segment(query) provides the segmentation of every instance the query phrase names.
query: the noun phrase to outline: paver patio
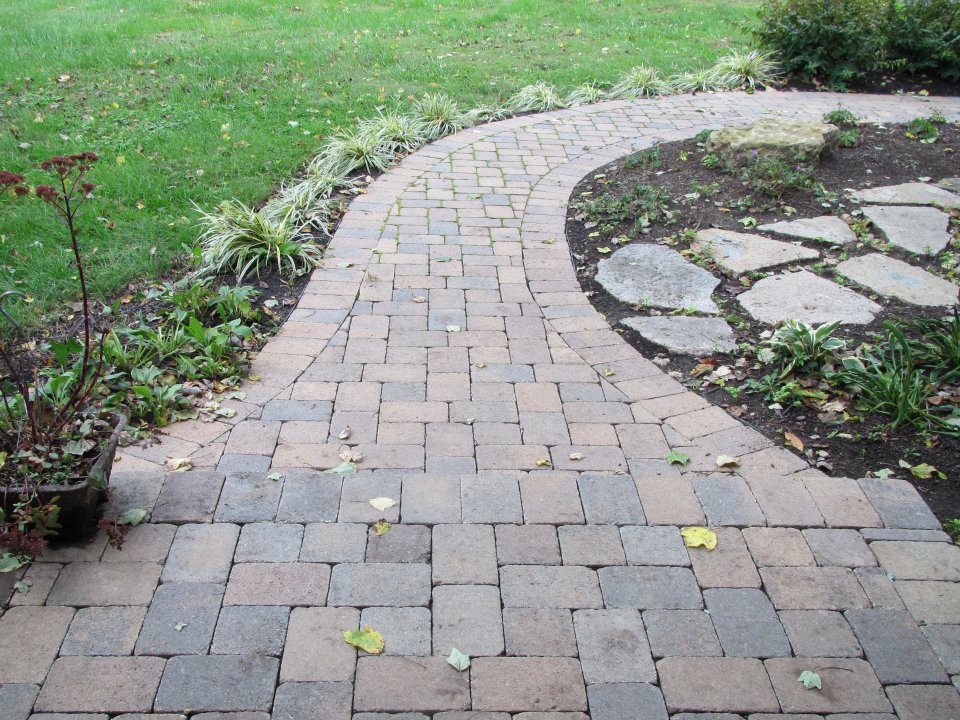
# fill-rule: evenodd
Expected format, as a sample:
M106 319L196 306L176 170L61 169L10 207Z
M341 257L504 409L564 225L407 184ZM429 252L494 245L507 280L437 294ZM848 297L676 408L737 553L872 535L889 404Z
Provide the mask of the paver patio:
M960 716L960 553L908 482L829 478L685 388L622 341L580 291L564 237L566 198L583 175L633 149L774 113L814 119L841 103L868 120L903 121L938 109L951 119L960 118L960 99L765 92L688 96L610 103L520 118L468 130L422 149L379 178L353 203L289 322L256 359L244 400L226 400L237 415L214 423L186 422L169 428L162 444L124 450L116 467L111 513L135 506L154 511L151 523L133 529L119 553L101 535L87 545L52 550L27 571L31 592L14 594L0 625L0 719L178 720L186 712L206 720L374 720L395 712L397 720L570 720L788 718L943 720ZM340 634L363 624L375 626L387 639L384 656L358 658ZM679 527L709 524L720 538L715 551L684 548ZM347 446L364 455L356 475L327 474ZM443 660L453 645L474 657L471 669L460 674ZM796 677L805 669L820 673L824 690L805 690ZM191 472L164 474L164 459L191 457ZM739 455L740 467L717 473L716 455ZM691 455L683 469L665 462L670 448ZM382 517L396 524L381 538L369 526ZM391 497L398 505L380 512L368 500Z

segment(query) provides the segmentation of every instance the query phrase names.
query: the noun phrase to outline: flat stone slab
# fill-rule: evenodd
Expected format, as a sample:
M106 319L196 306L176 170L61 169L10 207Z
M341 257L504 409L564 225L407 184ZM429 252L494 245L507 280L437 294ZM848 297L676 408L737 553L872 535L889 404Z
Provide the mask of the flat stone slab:
M837 266L837 271L845 277L880 294L898 299L911 304L926 306L950 306L958 303L958 287L950 282L909 264L879 253L874 253L845 260Z
M936 184L940 187L953 192L960 192L960 177L953 178L944 178Z
M748 291L738 296L738 300L753 318L772 325L787 319L794 319L813 324L839 321L843 324L869 324L881 309L879 305L844 287L806 271L767 277L759 281Z
M915 254L926 255L935 255L946 247L950 239L948 230L949 216L937 208L921 207L881 206L868 206L861 209L863 213L891 244Z
M858 202L909 205L930 205L949 209L960 208L960 196L934 185L925 183L905 183L897 185L880 187L861 190L851 193L851 197Z
M608 258L599 262L596 280L612 295L622 302L632 305L648 305L659 308L674 309L691 309L708 314L719 314L719 310L711 298L711 294L720 282L713 274L687 261L677 251L657 245L634 244L620 249Z
M742 233L712 228L697 232L692 248L715 262L728 275L734 277L747 272L774 267L802 260L814 259L820 256L817 251L797 245L770 239L756 234Z
M636 331L645 339L671 351L698 356L718 352L728 352L736 349L737 345L731 328L726 321L720 318L706 318L679 316L665 316L643 317L638 316L622 319L622 324Z
M807 239L834 245L844 245L856 240L856 235L850 227L841 218L831 215L825 215L820 217L810 218L805 218L789 221L782 221L758 226L758 230L801 239Z

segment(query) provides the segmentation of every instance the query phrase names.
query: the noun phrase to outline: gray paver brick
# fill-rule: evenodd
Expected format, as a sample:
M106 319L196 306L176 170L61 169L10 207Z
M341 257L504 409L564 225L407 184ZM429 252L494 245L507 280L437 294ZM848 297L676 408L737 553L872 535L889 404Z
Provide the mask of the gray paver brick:
M849 610L845 615L864 650L866 657L880 681L885 684L902 683L932 683L947 682L947 676L937 656L918 626L906 611L878 609Z
M852 630L843 615L839 612L822 610L785 610L780 612L780 619L797 656L806 657L862 657L862 650Z
M102 562L153 562L160 563L165 562L177 528L173 525L145 523L131 528L125 536L121 549L117 549L109 546L103 551Z
M431 611L421 607L370 607L363 610L361 614L361 627L371 626L385 637L384 655L427 656L431 654Z
M461 519L460 495L461 491L459 478L453 477L422 475L403 479L403 511L401 516L404 523L423 524L458 523Z
M325 720L350 720L353 690L352 684L347 682L296 682L280 684L277 689L273 707L272 720L301 720L305 718L321 718ZM224 718L224 720L233 720L233 718Z
M857 659L832 658L823 661L807 658L776 658L767 660L764 664L784 712L791 713L886 712L892 708L884 695L880 683L867 662ZM819 692L810 692L796 679L802 671L812 667L817 668L823 684L823 690Z
M167 661L156 697L154 709L161 711L193 710L220 711L269 710L272 704L279 661L275 658L255 655L195 655L175 657Z
M557 528L564 565L604 566L609 565L622 565L626 562L618 527L613 525L570 525Z
M64 607L41 607L25 606L9 609L0 619L0 656L7 658L0 666L0 683L41 683L57 655L58 650L74 615L73 609Z
M224 583L228 577L240 530L239 526L227 523L216 523L209 525L192 524L182 526L178 529L162 574L163 582L193 582Z
M646 522L635 485L629 476L593 474L583 473L578 480L580 495L587 523L594 524L612 524L621 525L642 524Z
M887 528L922 529L940 529L941 525L914 488L906 481L893 478L885 479L870 478L860 480L859 484Z
M244 525L241 530L234 557L235 562L295 562L299 557L304 531L304 527L298 524L257 522Z
M392 522L397 522L400 514L401 492L401 481L399 476L393 474L375 473L371 474L359 473L344 478L340 501L339 522L353 522L374 523L382 518ZM378 497L387 497L392 499L398 504L384 511L379 511L369 505L369 500Z
M625 526L619 529L628 565L636 565L690 566L690 560L678 528L670 526Z
M661 610L644 610L643 616L653 656L657 658L669 656L721 656L722 650L709 613L701 610Z
M649 720L667 720L668 716L662 693L657 687L645 683L630 682L626 683L608 683L592 685L587 688L591 720L622 720L633 717Z
M661 687L669 711L720 712L777 712L780 707L764 667L759 660L744 658L694 658L674 657L661 659L657 664Z
M272 521L276 516L282 490L282 481L268 479L268 473L231 473L226 478L214 516L215 522L233 522L240 523L262 521Z
M149 604L161 573L161 566L151 563L108 563L79 562L68 565L62 570L47 599L48 605L72 605L76 606L143 605Z
M27 720L39 690L37 686L29 684L2 684L0 688L0 715L7 720Z
M761 583L753 560L744 541L741 531L735 528L722 527L715 530L718 540L716 549L709 551L702 547L690 549L689 553L694 572L701 587L759 587Z
M765 518L747 484L742 478L732 476L726 477L695 478L693 482L694 489L707 517L707 522L711 525L731 525L738 526L765 525Z
M260 655L280 655L283 650L290 610L286 607L272 606L231 606L221 609L211 647L212 654Z
M433 561L433 584L496 584L498 580L497 560L493 526L467 524L465 525L436 525L433 529L432 555Z
M878 527L882 524L880 517L874 509L856 481L848 478L820 477L806 477L803 482L829 527L853 527L857 528Z
M565 609L549 608L512 608L508 607L503 609L503 629L507 655L526 656L576 656L578 652L574 628L570 611Z
M584 523L584 517L576 477L566 473L551 473L534 473L520 480L520 489L525 523L532 524L542 523L555 524Z
M224 480L223 473L207 471L192 471L188 473L170 473L165 476L160 494L152 513L152 522L180 524L195 522L210 522L215 510Z
M429 562L431 557L431 544L432 538L431 527L416 525L399 525L393 525L387 534L378 536L372 527L368 532L366 551L366 563L400 562L423 563Z
M305 526L300 556L300 560L306 562L340 563L351 562L363 562L366 552L368 525L356 523L312 523Z
M880 562L881 566L889 573L898 579L960 581L960 548L952 543L878 541L870 544L870 549Z
M726 656L753 657L760 658L790 656L791 646L772 604L762 591L755 589L740 589L718 588L704 590L704 598Z
M573 658L535 658L502 657L498 658L478 658L473 662L471 670L471 686L473 705L477 710L530 711L585 711L587 707L586 695L579 663Z
M589 684L598 683L656 682L657 676L640 613L635 610L578 610L573 613L579 655L585 681Z
M359 657L357 665L354 700L354 712L373 711L385 712L463 710L469 708L471 703L469 674L460 673L449 665L442 657L410 658L394 656Z
M902 685L887 687L887 693L894 706L897 716L901 720L941 720L945 718L951 718L960 717L960 696L954 687L942 685Z
M359 607L384 606L425 606L429 603L431 594L430 565L415 563L378 563L356 564L350 563L335 566L330 581L329 606L349 605Z
M754 561L758 567L773 566L806 566L815 565L816 561L801 531L795 528L744 528L743 535Z
M937 654L946 671L952 675L960 674L960 625L926 625L921 628L933 649Z
M832 567L821 568L789 567L787 568L762 568L760 572L767 592L777 609L812 609L843 610L853 608L864 608L869 606L868 600L851 569Z
M144 620L136 646L136 655L158 655L165 656L207 653L216 625L224 590L223 585L204 583L165 583L158 588Z
M560 564L561 560L560 550L556 528L551 525L497 525L496 530L496 545L498 561L501 565L519 564L540 565Z
M891 578L883 569L876 567L868 567L864 568L855 568L854 573L868 598L871 606L875 608L898 609L903 609L905 606Z
M79 609L74 617L60 650L60 655L128 655L132 653L147 610L143 607L90 607Z
M894 581L894 587L908 610L919 623L930 624L953 624L960 615L960 584L939 581L904 581Z
M359 628L360 612L354 608L329 607L325 608L296 608L291 612L280 672L280 682L301 681L353 681L357 651L345 643L342 632Z
M312 563L244 563L235 565L231 572L224 598L224 605L323 605L327 596L328 585L330 580L330 569L328 565Z
M504 633L502 623L500 593L497 587L478 585L443 585L435 588L433 592L432 614L433 618L433 654L446 655L455 647L470 656L498 655L504 651Z
M856 567L875 566L876 560L860 534L856 530L844 529L809 529L803 531L804 538L812 551L819 565L824 566Z
M502 567L500 571L501 594L504 607L589 608L600 608L603 604L596 571L580 566L535 566L518 565Z
M700 591L693 573L688 568L666 567L640 567L631 566L601 568L598 572L605 605L614 608L659 609L698 609L703 607Z
M787 477L746 477L746 483L760 507L768 526L778 526L803 527L824 525L824 520L813 499L800 479Z
M148 711L152 709L156 692L166 661L160 658L139 657L64 657L56 661L39 695L34 709L39 712L47 711L102 712L114 713ZM96 678L96 682L89 682L90 678Z
M461 477L461 502L462 520L466 523L522 523L523 518L518 481L514 478L506 477L486 477L470 475Z
M281 497L277 512L277 522L332 522L336 520L339 509L341 492L341 481L339 477L327 474L294 472L286 471L284 479Z

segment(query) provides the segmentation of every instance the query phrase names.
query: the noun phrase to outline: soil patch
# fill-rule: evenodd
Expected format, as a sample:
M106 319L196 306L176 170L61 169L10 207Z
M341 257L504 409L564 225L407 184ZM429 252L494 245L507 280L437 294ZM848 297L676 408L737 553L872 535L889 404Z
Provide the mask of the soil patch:
M885 469L914 483L942 521L960 517L960 440L940 435L921 436L912 428L888 429L888 419L849 411L857 420L841 422L814 406L778 406L758 392L747 392L747 381L760 380L773 369L758 362L755 351L771 328L750 318L736 299L756 281L785 268L733 278L723 276L711 262L690 250L695 231L715 227L738 232L756 232L755 226L786 220L833 214L846 219L858 233L859 241L840 247L804 240L801 245L820 251L820 259L793 263L786 268L804 268L836 282L833 268L842 260L879 251L956 282L960 212L952 212L950 247L933 258L922 258L890 246L859 216L858 205L846 199L846 190L957 177L960 130L956 125L939 124L940 139L929 145L907 137L905 126L871 124L859 126L860 139L855 147L838 148L822 158L815 171L817 190L789 190L776 202L752 192L739 178L702 164L706 151L701 138L660 145L655 163L642 152L607 165L588 176L573 191L566 227L567 237L581 286L599 312L638 350L687 385L781 445L787 432L803 440L803 452L795 451L811 464L834 476L865 477ZM715 273L722 281L712 296L733 329L741 349L730 355L719 354L708 359L670 353L622 325L620 321L629 316L670 314L666 311L627 306L606 292L595 280L598 262L625 244L657 243L669 246ZM663 189L671 219L637 223L634 216L618 222L592 222L583 211L583 204L602 197L629 197L643 184ZM874 340L886 321L941 317L948 313L942 308L917 307L858 289L883 308L869 326L843 326L834 334L845 339L849 349ZM910 464L928 463L948 473L949 480L916 478L899 465L902 459ZM724 387L706 380L719 365L730 368Z

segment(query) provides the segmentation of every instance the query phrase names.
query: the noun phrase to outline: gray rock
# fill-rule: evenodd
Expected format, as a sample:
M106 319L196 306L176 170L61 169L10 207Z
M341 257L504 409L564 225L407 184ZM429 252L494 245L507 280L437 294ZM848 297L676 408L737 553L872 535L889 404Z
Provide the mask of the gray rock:
M756 151L759 155L778 158L787 162L812 162L817 160L824 149L835 142L839 135L839 129L835 126L814 121L804 121L775 118L761 120L745 127L730 127L717 130L711 134L706 144L707 151L713 153L730 162L741 164L750 159L752 151Z
M898 185L878 187L852 192L851 196L855 201L866 203L898 204L903 205L932 205L947 209L960 208L960 196L930 184L922 183L906 183Z
M734 277L747 272L778 266L801 260L813 259L819 257L819 252L795 244L769 239L763 236L712 228L697 232L692 248L706 257L711 259L728 275Z
M960 178L944 178L936 184L940 187L953 192L957 192L960 191Z
M671 351L698 356L720 352L729 352L737 348L732 330L725 320L718 318L705 318L678 316L637 317L623 318L622 324L636 331L645 339Z
M690 263L674 250L657 245L634 244L623 248L598 263L597 281L612 295L622 302L632 305L646 304L654 307L670 309L692 309L708 314L718 314L719 310L709 296L720 281L709 272Z
M844 245L856 240L856 235L842 219L832 215L827 215L813 218L805 218L789 221L782 221L760 226L756 229L786 236L823 242L833 245Z
M771 276L758 281L752 288L737 298L751 316L762 322L774 324L790 318L810 323L824 323L838 320L843 324L868 324L881 309L879 305L844 287L806 271Z
M945 248L951 238L948 231L949 215L937 209L927 207L869 206L862 209L864 216L871 220L875 226L890 243L915 254L935 255Z
M894 297L908 303L925 306L948 306L956 304L958 300L958 287L952 283L902 261L877 253L852 258L837 265L837 272L860 285L886 296Z

